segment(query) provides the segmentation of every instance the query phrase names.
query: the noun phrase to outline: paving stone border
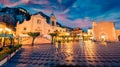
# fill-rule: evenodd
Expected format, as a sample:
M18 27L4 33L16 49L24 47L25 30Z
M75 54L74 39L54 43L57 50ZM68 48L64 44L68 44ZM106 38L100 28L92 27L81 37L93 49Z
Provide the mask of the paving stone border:
M17 49L16 51L9 55L7 57L0 61L0 67L13 57L21 48Z

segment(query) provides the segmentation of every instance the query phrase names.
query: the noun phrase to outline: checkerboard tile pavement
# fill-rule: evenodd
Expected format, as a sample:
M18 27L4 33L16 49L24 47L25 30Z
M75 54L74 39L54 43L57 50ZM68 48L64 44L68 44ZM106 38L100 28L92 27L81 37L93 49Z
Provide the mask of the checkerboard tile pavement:
M53 67L61 65L65 65L67 66L71 65L71 66L88 67L120 67L120 46L118 43L117 45L113 43L114 44L109 44L105 45L93 43L84 42L84 44L74 43L64 43L62 44L60 49L56 48L55 45L46 44L40 45L36 45L32 47L30 46L23 46L23 48L10 60L1 67Z

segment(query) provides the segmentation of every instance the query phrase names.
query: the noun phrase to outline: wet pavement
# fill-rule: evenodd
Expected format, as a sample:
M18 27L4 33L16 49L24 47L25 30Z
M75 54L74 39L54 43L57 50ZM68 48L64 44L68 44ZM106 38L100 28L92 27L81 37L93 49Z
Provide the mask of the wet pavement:
M68 66L85 67L120 67L120 44L118 43L106 43L104 42L100 43L96 43L89 41L84 41L86 42L79 41L81 42L76 42L62 43L61 46L55 45L46 44L40 45L36 45L32 47L33 46L23 46L21 50L10 60L1 67L55 67L63 65Z

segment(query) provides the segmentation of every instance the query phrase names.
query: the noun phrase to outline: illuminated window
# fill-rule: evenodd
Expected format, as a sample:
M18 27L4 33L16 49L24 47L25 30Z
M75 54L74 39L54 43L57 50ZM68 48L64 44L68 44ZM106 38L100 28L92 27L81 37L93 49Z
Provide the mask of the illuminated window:
M105 35L101 35L101 40L104 41L106 40L106 36Z

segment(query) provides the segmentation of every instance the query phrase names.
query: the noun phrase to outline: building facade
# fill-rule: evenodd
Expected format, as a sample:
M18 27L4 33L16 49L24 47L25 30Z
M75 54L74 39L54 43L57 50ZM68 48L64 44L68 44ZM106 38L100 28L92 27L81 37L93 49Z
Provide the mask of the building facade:
M28 35L26 34L29 32L40 32L40 35L44 37L50 36L49 35L49 33L51 33L57 30L61 32L65 32L67 30L64 28L62 28L57 25L56 22L57 21L55 16L53 15L55 14L51 14L50 19L50 24L48 24L46 20L47 20L47 19L39 14L35 14L37 15L32 15L30 20L28 21L25 20L22 24L19 24L19 21L17 24L16 31L16 35L23 37Z
M93 31L93 39L99 41L118 41L119 40L118 37L120 34L120 30L116 30L115 27L114 23L112 22L93 22L92 25L93 29L92 27Z
M12 45L17 43L17 41L15 37L15 31L11 28L13 27L9 27L5 22L0 22L0 47Z
M88 39L93 40L93 29L91 28L89 28L87 32Z

